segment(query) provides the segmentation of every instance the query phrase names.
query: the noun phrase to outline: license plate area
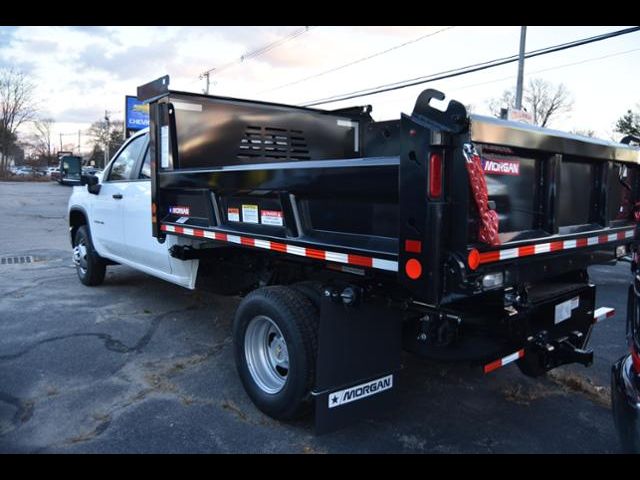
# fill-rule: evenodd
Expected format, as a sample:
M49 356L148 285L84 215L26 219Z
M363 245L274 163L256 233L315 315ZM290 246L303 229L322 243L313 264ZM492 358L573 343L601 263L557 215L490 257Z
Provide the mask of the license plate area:
M545 299L539 298L539 301L531 305L528 324L529 335L534 335L542 331L547 331L549 339L560 339L577 331L583 334L582 338L586 341L588 332L593 323L593 314L595 307L595 286L589 285L583 285L577 288L569 290L563 289L559 296L547 295ZM584 345L579 345L580 349Z
M578 295L570 299L556 304L554 311L554 322L556 325L571 318L573 311L579 307L580 301L580 296Z

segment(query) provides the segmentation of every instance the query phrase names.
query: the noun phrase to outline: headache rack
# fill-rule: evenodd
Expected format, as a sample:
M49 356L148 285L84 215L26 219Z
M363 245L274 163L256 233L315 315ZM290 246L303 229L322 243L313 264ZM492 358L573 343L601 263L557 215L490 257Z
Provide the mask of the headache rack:
M501 287L538 280L585 268L590 264L610 261L626 254L635 237L640 155L638 148L466 113L464 106L452 99L444 112L429 105L432 98L443 100L445 95L432 89L421 92L411 115L402 115L400 120L375 122L369 106L330 111L168 90L168 76L138 88L138 98L150 103L153 234L160 242L169 234L270 252L295 260L322 262L328 268L398 283L412 298L434 306L444 302L449 294L477 294L494 288L482 280L489 273L502 275Z

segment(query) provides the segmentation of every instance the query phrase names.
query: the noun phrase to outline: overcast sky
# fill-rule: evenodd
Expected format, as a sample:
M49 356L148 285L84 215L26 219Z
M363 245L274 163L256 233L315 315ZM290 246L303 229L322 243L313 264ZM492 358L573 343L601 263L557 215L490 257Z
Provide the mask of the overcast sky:
M137 86L166 74L171 75L171 89L201 91L205 83L197 77L204 70L234 62L245 54L299 30L301 26L215 27L0 27L0 68L13 66L27 73L37 85L37 95L43 108L42 114L59 122L56 134L76 132L104 116L105 109L113 112L112 119L123 119L125 94L135 94ZM442 26L380 27L318 26L260 56L240 62L212 76L211 93L295 104L446 70L517 53L521 27L514 26L446 28ZM528 60L525 69L526 78L540 77L555 83L563 82L574 97L574 110L551 125L562 130L591 129L604 138L612 137L615 120L640 101L640 32ZM388 93L325 105L320 108L335 108L351 105L373 104L374 119L398 118L401 111L411 113L417 95L423 88L437 88L450 97L472 105L476 113L488 113L486 102L516 84L516 63L485 71ZM538 27L528 27L527 51L624 28L612 26L570 27ZM355 65L283 88L278 87L407 43L411 43ZM65 141L78 141L66 136Z

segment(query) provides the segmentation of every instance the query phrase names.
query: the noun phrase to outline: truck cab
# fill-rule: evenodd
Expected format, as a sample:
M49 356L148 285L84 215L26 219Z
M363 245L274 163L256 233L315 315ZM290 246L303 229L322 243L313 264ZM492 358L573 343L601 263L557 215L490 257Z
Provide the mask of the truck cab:
M87 256L86 248L91 248L106 263L127 265L176 284L189 288L194 288L198 261L178 262L169 255L169 248L175 243L191 243L173 241L158 243L151 233L150 170L149 135L146 129L128 139L116 153L102 172L96 175L78 175L79 186L75 186L69 200L70 230L72 244L74 248L74 260L77 264ZM75 239L79 229L84 226L90 238L90 245L78 246Z

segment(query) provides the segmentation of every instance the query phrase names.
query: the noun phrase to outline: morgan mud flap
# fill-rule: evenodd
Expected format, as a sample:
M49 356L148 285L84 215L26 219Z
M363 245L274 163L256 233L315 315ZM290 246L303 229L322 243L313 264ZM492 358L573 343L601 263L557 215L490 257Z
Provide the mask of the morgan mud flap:
M328 408L333 408L371 396L393 388L393 375L389 375L384 377L376 379L366 383L331 393L328 396Z

